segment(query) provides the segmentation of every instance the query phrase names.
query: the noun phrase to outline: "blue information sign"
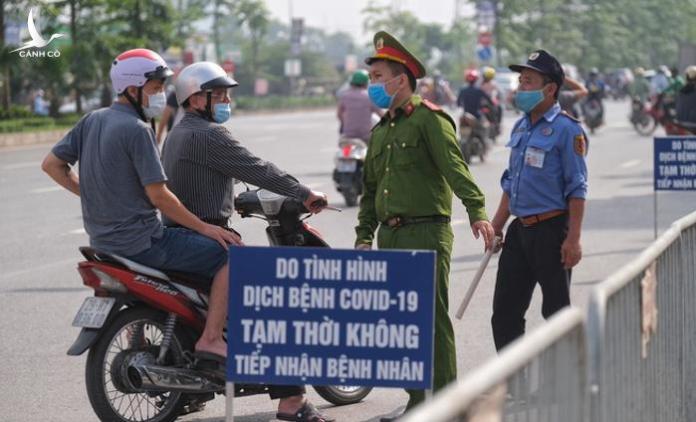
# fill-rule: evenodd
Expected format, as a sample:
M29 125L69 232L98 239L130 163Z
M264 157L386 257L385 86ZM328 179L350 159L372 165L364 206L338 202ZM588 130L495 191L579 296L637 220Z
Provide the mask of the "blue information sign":
M696 136L679 136L675 137L654 137L654 190L696 190Z
M487 62L491 60L493 56L493 52L491 47L489 46L484 46L480 45L476 47L476 52L478 59L484 62Z
M232 382L290 385L354 385L428 389L432 387L435 253L430 251L367 251L306 248L230 247L230 298L228 318L228 350L227 379Z

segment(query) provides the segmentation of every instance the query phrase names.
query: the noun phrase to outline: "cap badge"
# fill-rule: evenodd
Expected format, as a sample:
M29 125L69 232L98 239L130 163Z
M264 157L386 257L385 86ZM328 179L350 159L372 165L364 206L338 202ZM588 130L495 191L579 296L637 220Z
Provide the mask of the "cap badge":
M535 52L531 54L528 59L532 61L537 59L539 57L539 53L537 52Z
M383 38L378 38L375 44L375 48L378 49L378 50L383 48L384 46L384 42Z

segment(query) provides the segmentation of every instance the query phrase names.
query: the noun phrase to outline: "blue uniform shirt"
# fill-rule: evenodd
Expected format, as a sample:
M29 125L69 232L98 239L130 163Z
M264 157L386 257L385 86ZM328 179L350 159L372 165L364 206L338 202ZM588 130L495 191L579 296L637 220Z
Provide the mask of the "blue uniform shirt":
M564 210L568 208L568 198L585 198L587 191L587 169L585 161L587 150L587 139L583 130L579 123L561 112L560 106L556 102L534 126L527 115L516 122L507 145L511 150L508 167L501 178L502 190L507 193L510 199L510 213L521 218L554 210Z

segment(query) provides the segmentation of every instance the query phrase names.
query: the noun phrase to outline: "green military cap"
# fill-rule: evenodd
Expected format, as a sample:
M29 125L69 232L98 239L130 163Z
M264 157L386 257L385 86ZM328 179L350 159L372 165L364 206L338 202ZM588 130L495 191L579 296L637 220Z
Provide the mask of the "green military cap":
M426 70L422 63L410 52L394 37L385 31L380 31L375 34L373 42L375 49L375 54L364 61L369 65L376 60L389 60L403 64L411 73L416 79L423 78L426 74Z

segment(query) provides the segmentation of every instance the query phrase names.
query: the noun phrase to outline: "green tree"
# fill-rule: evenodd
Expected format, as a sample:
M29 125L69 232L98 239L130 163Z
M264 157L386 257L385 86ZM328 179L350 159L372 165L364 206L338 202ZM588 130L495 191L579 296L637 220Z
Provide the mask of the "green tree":
M235 5L233 10L237 21L242 27L249 38L250 68L252 80L256 79L259 72L259 51L269 27L269 17L270 13L262 0L238 0Z

